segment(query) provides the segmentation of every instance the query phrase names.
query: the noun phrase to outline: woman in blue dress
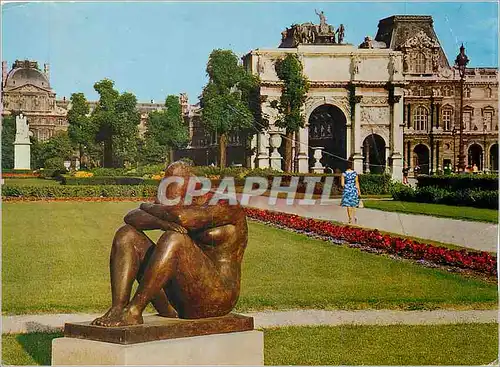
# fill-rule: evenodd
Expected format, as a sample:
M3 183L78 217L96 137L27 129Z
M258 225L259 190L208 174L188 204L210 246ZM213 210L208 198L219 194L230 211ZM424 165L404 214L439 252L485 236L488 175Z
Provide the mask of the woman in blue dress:
M341 179L341 185L343 188L343 192L342 196L341 205L342 206L347 208L347 212L349 224L352 224L353 218L355 223L357 222L357 218L355 216L355 208L359 206L359 202L361 194L360 189L358 177L357 173L352 169L352 161L349 161L347 170L342 174Z

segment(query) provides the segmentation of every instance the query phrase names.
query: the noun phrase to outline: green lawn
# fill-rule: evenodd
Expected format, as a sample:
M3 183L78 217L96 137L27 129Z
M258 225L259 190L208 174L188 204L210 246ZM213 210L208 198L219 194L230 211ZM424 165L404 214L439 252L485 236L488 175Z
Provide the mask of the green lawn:
M458 219L464 220L485 222L498 223L498 210L469 207L454 206L438 204L419 203L413 202L407 202L387 200L363 200L364 207L367 208L380 210L413 214L417 214Z
M498 358L498 324L472 324L417 326L349 326L327 327L291 327L265 330L265 365L482 365L490 363Z
M482 365L490 363L496 359L498 354L498 324L458 324L456 325L410 326L360 326L314 327L290 327L264 330L265 364L270 365ZM51 365L51 342L53 338L62 337L59 333L52 334L35 333L20 335L2 335L2 363L12 365Z
M249 226L249 242L243 265L242 291L236 310L305 308L346 309L379 308L404 309L441 308L494 308L497 304L497 289L494 283L436 269L429 269L407 261L397 261L386 257L332 244L290 232L251 222ZM7 202L3 204L2 289L2 309L5 314L19 314L47 312L98 312L106 309L110 301L108 264L110 247L114 232L122 223L122 218L127 211L138 206L136 202L31 202L13 203Z
M60 185L59 181L46 179L36 178L5 178L4 183L9 185L26 186L55 186Z

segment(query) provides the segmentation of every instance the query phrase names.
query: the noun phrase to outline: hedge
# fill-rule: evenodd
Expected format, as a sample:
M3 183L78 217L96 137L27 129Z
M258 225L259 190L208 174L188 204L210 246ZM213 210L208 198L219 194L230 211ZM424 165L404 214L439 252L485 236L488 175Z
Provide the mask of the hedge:
M147 185L158 186L160 181L151 179L145 179L138 177L96 177L78 178L67 175L59 177L64 185L71 186L78 185L89 186L102 185L106 186L111 185ZM321 181L315 184L314 194L322 194L325 180L329 177L334 177L333 186L331 190L331 194L336 195L341 194L340 179L340 174L317 175L311 174L281 174L281 186L289 186L292 177L298 177L298 181L297 192L302 193L306 192L307 186L306 177L319 177ZM390 175L370 175L360 175L359 179L361 191L363 195L373 195L390 194L391 180ZM219 178L211 178L212 188L217 188L224 177L234 177L235 186L245 186L245 179L240 176L228 176L230 175ZM280 176L272 175L267 175L268 188L271 188L274 179Z
M158 185L160 181L158 180L139 178L141 177L126 177L128 176L120 177L103 176L101 177L90 177L80 178L64 175L62 181L63 185L154 185Z
M92 186L83 185L67 186L62 185L58 186L25 186L9 185L6 183L2 188L2 194L4 197L35 198L78 197L141 197L148 198L155 197L157 192L157 186L151 185L104 185L100 186L96 185Z
M481 208L498 209L498 191L488 190L467 189L457 190L449 190L437 187L418 187L415 189L404 185L401 184L393 186L392 193L394 200L402 201L428 203L461 206L467 206Z
M25 169L1 169L2 175L7 173L12 174L29 174L33 173L33 170Z
M437 176L419 175L417 178L418 182L417 186L420 188L427 187L436 187L451 190L477 189L488 190L498 190L498 175L491 174L487 175L463 174L458 175L447 175Z

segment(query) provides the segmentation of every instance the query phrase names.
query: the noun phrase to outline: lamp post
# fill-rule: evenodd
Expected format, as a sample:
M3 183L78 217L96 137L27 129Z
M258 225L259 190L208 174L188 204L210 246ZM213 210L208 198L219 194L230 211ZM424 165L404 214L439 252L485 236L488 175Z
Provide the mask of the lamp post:
M459 172L464 172L465 168L465 156L464 152L463 131L463 100L464 82L466 69L466 65L468 64L469 60L465 53L465 48L462 43L460 48L460 52L457 56L455 62L455 67L458 69L460 77L460 120L459 143L458 168Z
M429 137L430 141L430 165L429 174L432 175L434 174L434 138L433 134L434 116L434 90L432 90L430 101L431 105L430 104L430 109L431 113Z
M484 121L483 124L483 140L482 163L482 170L483 172L486 171L486 133L487 125Z
M453 144L453 172L456 172L457 167L456 166L456 141L455 136L457 131L455 126L452 130Z

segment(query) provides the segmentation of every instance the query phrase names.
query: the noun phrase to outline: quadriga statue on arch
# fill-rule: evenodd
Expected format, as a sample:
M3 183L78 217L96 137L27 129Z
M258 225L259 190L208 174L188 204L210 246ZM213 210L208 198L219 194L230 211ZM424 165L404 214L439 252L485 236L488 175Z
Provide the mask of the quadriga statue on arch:
M126 224L117 230L113 241L110 259L112 306L102 317L93 320L92 324L112 327L139 324L143 323L142 313L150 301L161 316L195 319L222 316L231 312L238 299L240 291L241 263L247 243L247 224L244 209L238 204L232 205L225 202L214 205L208 205L215 192L196 197L192 204L184 205L188 181L193 175L189 166L180 162L175 162L168 167L165 173L165 177L175 176L182 179L183 183L177 182L167 185L166 196L169 200L180 198L178 205L161 205L158 200L154 203L145 203L125 216L124 220ZM144 232L144 231L160 229L165 231L155 245ZM137 290L131 299L132 286L136 279L139 283Z

